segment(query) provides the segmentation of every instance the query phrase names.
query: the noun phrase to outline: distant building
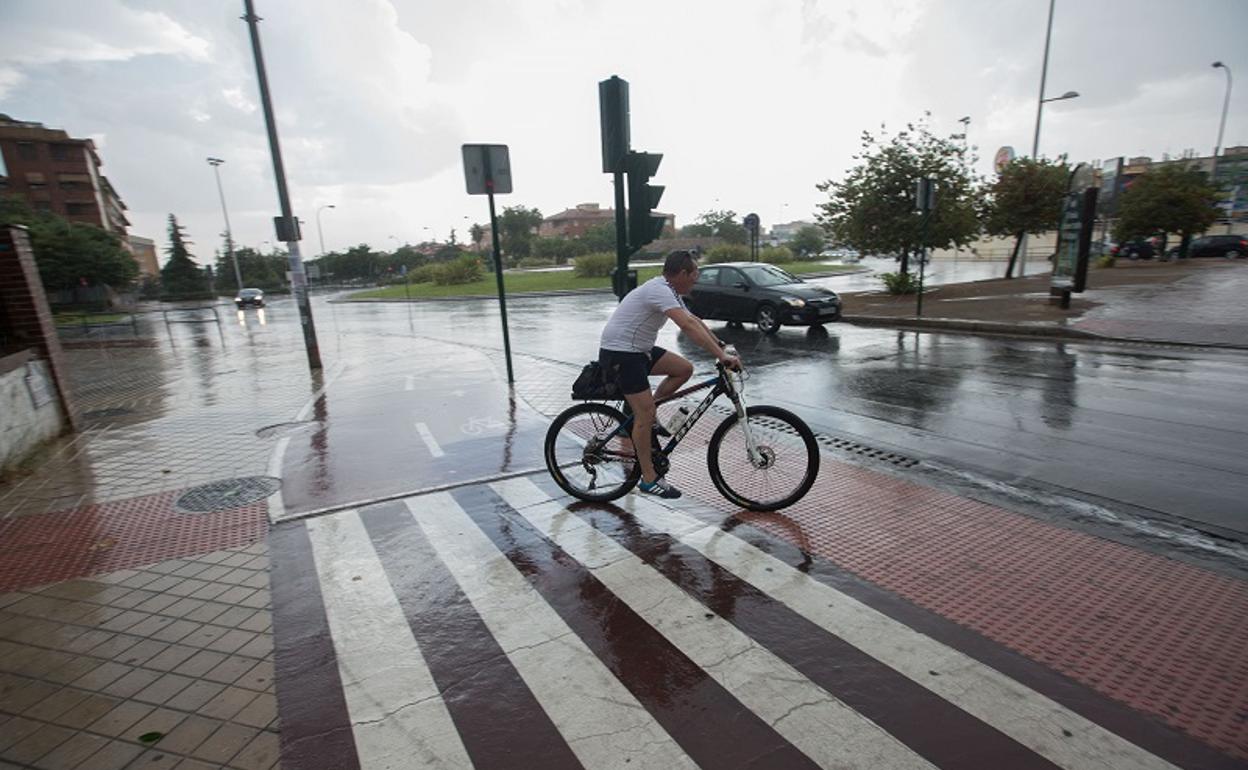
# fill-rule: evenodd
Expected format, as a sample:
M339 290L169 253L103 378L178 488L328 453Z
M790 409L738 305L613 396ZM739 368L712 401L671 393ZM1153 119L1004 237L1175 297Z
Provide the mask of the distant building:
M134 235L128 235L127 238L130 249L139 267L141 275L145 276L158 277L160 272L159 261L154 240Z
M1147 156L1109 159L1100 164L1102 183L1101 196L1102 200L1101 211L1113 216L1122 193L1126 191L1136 179L1152 170L1167 166L1179 165L1198 169L1207 175L1214 171L1212 156L1198 156L1191 150L1176 158L1166 156L1158 162ZM1215 185L1224 195L1219 205L1227 214L1227 218L1241 221L1248 220L1248 146L1226 147L1219 156L1216 171ZM1105 199L1109 202L1109 206L1104 205Z
M89 224L117 234L127 249L126 229L130 224L125 214L126 206L101 170L102 163L91 140L71 138L64 130L48 128L39 123L15 120L0 113L0 194L14 194L24 199L36 210L53 212L71 221Z
M814 222L802 220L798 220L792 222L773 225L768 234L767 240L774 245L791 241L798 231L804 227L815 226Z
M614 220L615 212L612 208L603 209L596 203L582 203L573 208L544 219L538 229L538 236L545 237L572 238L579 237L595 227L612 224ZM654 213L665 217L663 236L673 235L675 231L675 219L673 214Z

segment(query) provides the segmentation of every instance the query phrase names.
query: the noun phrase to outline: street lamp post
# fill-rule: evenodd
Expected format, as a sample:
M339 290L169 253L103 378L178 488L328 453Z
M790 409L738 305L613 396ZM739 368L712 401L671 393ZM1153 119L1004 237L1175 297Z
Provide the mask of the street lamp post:
M1226 74L1227 81L1223 107L1219 127L1217 141L1213 155L1212 168L1210 178L1216 188L1216 175L1220 151L1222 144L1232 86L1232 75L1229 66L1220 61L1215 61L1211 67L1223 69Z
M232 232L229 221L227 209L219 173L219 166L226 161L214 157L210 157L206 160L213 168L226 227L226 243L228 255L232 263L239 292L243 287L239 264L233 247Z
M320 254L322 257L326 254L324 243L320 216L323 209L328 208L333 209L337 207L333 204L325 204L317 208L316 216L316 220L318 231L318 236L320 247Z
M971 120L970 116L964 116L957 121L963 126L961 137L963 144L963 171L967 171L967 161L966 156L969 148L968 133ZM960 255L960 246L955 243L954 261L956 266Z

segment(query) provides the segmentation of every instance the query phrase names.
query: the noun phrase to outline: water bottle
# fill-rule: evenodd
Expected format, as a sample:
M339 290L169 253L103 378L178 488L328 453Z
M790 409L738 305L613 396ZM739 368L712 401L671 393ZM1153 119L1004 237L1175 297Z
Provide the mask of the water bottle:
M691 412L690 407L682 405L676 411L670 418L666 428L673 435L677 433L687 420Z

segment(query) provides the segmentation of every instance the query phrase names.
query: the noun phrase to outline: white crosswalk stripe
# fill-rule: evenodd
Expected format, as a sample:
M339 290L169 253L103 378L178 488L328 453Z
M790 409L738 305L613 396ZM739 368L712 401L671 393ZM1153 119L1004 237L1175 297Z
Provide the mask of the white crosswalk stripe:
M705 617L706 608L615 541L544 495L530 480L519 478L490 485L536 528L587 567L596 578L782 736L822 766L842 768L929 768L933 766L894 738L844 704L719 616Z
M695 764L634 697L595 656L448 494L437 493L407 500L406 505L480 617L577 756L586 768L694 768Z
M670 508L636 496L630 508L637 519L652 530L669 534L818 625L841 638L1062 767L1078 770L1092 766L1161 769L1174 766L987 666L924 635L775 558L731 534Z
M361 767L399 770L416 766L446 768L472 768L472 764L431 675L362 522L355 510L306 522Z

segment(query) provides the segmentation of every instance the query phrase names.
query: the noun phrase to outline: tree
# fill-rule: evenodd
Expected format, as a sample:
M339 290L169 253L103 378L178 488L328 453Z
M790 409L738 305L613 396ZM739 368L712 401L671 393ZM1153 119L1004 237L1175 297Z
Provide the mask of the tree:
M285 274L288 267L287 257L272 254L266 255L251 247L236 247L234 252L238 263L244 287L261 289L267 291L277 290L286 287ZM215 269L216 275L225 279L218 287L219 292L226 293L234 291L233 266L227 253L218 252ZM310 260L308 265L315 263ZM323 266L322 262L315 262Z
M908 273L909 256L923 248L942 248L969 243L979 231L974 202L976 180L967 169L974 158L968 158L961 141L934 136L926 126L909 124L905 130L890 138L863 132L862 151L853 157L861 162L839 182L829 180L817 185L817 189L828 193L830 200L820 206L819 223L835 242L848 245L864 253L900 254L902 274ZM916 182L923 177L935 178L937 186L936 208L927 222L925 239L922 218L915 212L914 191Z
M1171 165L1147 172L1133 181L1122 196L1115 236L1120 242L1134 238L1159 234L1162 239L1162 251L1169 232L1179 234L1181 238L1181 256L1185 256L1192 235L1202 232L1215 222L1220 213L1216 205L1221 196L1215 188L1209 184L1204 173L1193 167Z
M161 271L162 294L171 297L187 297L204 294L209 291L208 281L204 272L192 259L187 247L190 242L185 235L184 228L178 224L175 214L170 213L168 219L169 245L166 250L169 258Z
M588 253L583 244L576 239L572 239L557 237L538 237L533 240L531 246L531 256L552 260L557 264L566 264L568 260L584 253Z
M43 286L50 291L75 288L85 283L91 286L107 285L116 288L127 286L137 278L139 272L137 262L122 246L118 237L95 226L71 222L53 213L33 211L22 198L7 196L0 201L0 223L24 225L27 229Z
M531 243L534 237L534 230L541 224L543 217L538 209L521 206L506 207L498 219L502 252L508 257L515 259L529 256L531 251Z
M609 222L589 229L577 239L583 254L596 253L615 253L617 249L616 236L616 228L614 222Z
M748 232L742 223L738 221L738 216L736 212L731 210L709 210L699 215L694 224L681 229L680 234L684 237L719 237L725 242L731 244L746 244L750 238Z
M1015 242L1005 275L1011 279L1024 234L1038 235L1059 227L1064 197L1068 187L1069 168L1064 160L1050 161L1043 159L1017 158L1002 169L996 181L988 188L981 213L984 230L992 236L1014 236Z
M822 251L825 243L825 238L823 230L816 226L811 225L802 227L797 231L787 245L796 254L799 259L807 258Z

